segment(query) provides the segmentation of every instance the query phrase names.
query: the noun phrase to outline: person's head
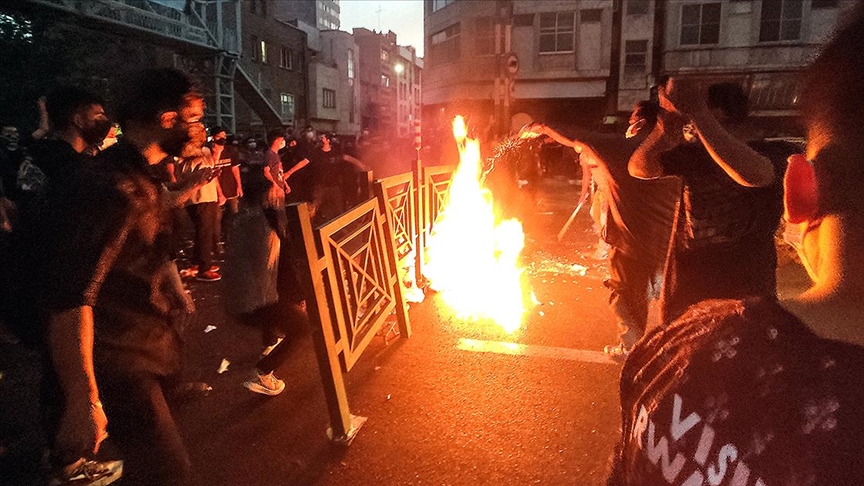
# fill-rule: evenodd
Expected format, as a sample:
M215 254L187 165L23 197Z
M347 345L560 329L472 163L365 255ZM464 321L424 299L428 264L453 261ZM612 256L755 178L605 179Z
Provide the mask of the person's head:
M118 110L118 120L126 136L142 139L147 143L156 143L166 153L171 156L177 156L191 140L199 140L202 145L206 139L206 132L202 120L204 113L204 104L202 96L190 78L178 70L168 68L139 70L126 84L126 93Z
M326 151L330 150L332 147L332 137L329 133L322 132L319 136L319 142L322 148Z
M284 132L281 128L271 130L268 134L268 141L271 149L275 152L280 150L286 146L286 141Z
M214 146L223 147L228 143L228 136L226 131L223 127L216 126L211 129L211 139Z
M857 102L864 89L864 61L859 54L864 48L864 4L860 4L848 23L824 48L819 56L806 71L800 101L800 107L807 134L806 155L790 157L785 180L785 218L787 222L787 238L798 250L811 276L818 283L820 274L827 272L828 254L834 254L839 240L843 239L843 244L856 246L845 251L859 252L864 249L864 163L861 156L861 149L864 144L864 127L858 122L864 119L864 103Z
M627 139L635 136L639 133L646 133L652 130L657 121L659 110L659 103L649 100L642 100L635 104L628 121L629 125L626 134Z
M245 146L248 150L253 151L254 151L258 149L258 145L257 140L253 137L248 137L245 141Z
M12 150L17 150L18 146L19 138L19 133L17 128L13 126L8 125L2 127L2 130L0 130L0 139L5 147Z
M708 94L707 105L715 114L719 114L718 119L727 122L742 122L747 118L748 112L748 97L740 84L728 82L709 85Z
M316 137L314 128L310 125L309 125L305 127L304 132L304 136L307 142L314 142Z
M111 123L107 117L104 108L104 101L98 95L77 87L65 86L52 91L46 98L46 110L53 129L59 132L73 133L82 138L86 145L93 146L100 144L106 137L111 127Z

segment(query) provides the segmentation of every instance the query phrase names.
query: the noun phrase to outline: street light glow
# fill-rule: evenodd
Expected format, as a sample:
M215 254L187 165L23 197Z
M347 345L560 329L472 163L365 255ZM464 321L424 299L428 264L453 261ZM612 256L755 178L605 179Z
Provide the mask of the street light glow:
M400 74L404 72L404 65L400 63L396 63L393 67L395 73Z

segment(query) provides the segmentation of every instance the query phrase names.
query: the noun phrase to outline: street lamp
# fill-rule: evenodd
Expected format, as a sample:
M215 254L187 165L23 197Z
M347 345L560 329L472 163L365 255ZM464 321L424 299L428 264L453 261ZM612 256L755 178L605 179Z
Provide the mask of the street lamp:
M402 74L404 71L404 65L400 63L396 63L395 65L394 63L393 69L396 74Z

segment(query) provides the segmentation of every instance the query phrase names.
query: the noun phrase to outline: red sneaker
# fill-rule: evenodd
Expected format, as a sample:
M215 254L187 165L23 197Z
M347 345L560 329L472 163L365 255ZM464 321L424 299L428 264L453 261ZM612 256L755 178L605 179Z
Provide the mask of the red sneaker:
M200 281L209 282L213 282L221 280L222 276L218 272L211 270L204 272L199 272L197 276L196 275L196 280Z

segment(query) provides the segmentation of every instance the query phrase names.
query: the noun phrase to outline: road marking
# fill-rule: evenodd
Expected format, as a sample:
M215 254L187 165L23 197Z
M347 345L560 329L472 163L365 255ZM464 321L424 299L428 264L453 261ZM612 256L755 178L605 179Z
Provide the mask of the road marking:
M474 352L483 352L510 355L533 356L601 364L610 364L614 365L618 363L603 352L536 345L527 345L515 343L495 341L490 341L460 338L456 346L457 349Z

